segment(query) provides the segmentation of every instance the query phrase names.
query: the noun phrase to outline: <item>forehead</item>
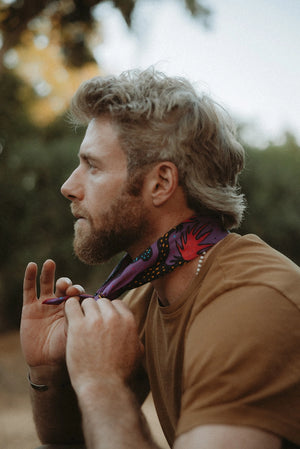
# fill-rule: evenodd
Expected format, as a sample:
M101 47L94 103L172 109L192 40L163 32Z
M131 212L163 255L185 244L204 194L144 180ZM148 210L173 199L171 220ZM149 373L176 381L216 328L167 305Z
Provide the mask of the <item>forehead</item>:
M121 147L116 129L112 124L110 120L103 118L96 118L92 119L87 128L86 133L81 145L79 154L80 156L93 155L93 157L103 157L111 155L113 157L124 159L126 159L125 154Z

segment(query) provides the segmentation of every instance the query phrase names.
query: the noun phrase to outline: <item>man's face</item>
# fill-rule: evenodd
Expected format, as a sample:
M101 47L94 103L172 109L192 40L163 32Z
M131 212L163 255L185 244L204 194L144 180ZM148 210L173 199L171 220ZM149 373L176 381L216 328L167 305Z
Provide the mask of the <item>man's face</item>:
M127 179L127 161L126 156L120 146L116 131L108 120L101 118L91 120L79 152L79 165L64 184L61 190L63 195L72 201L71 208L76 221L75 225L74 248L76 254L84 263L93 264L103 262L119 252L133 247L147 232L148 225L147 212L144 206L142 195L134 196L129 193L129 185Z

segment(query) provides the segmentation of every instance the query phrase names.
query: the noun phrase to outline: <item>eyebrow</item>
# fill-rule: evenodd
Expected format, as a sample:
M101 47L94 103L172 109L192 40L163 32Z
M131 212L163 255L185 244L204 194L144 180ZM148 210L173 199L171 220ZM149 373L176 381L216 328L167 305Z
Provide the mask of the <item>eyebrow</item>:
M98 158L88 151L84 152L79 152L78 154L78 158L84 160L84 161L89 160L96 162L99 162L99 158Z

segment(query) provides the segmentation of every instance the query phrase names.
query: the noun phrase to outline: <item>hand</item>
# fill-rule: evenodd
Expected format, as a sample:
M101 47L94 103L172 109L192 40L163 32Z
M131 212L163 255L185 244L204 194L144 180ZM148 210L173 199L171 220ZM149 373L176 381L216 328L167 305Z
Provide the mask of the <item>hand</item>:
M65 311L68 322L67 349L66 356L67 365L72 384L77 394L86 386L96 386L117 378L123 382L128 381L141 359L143 352L143 346L138 337L136 323L133 315L126 305L121 300L110 301L106 299L100 299L96 301L92 299L86 299L80 304L76 299L72 298L65 303Z
M71 279L65 278L60 278L56 284L56 290L54 294L55 264L53 260L47 260L43 266L40 279L40 298L37 298L36 284L37 278L37 265L34 263L29 263L26 269L24 279L24 292L21 325L20 333L23 352L28 365L33 368L35 367L59 365L65 364L66 330L66 322L64 312L64 304L57 306L42 305L42 301L49 297L67 295L76 295L84 292L84 289L78 285L72 285Z

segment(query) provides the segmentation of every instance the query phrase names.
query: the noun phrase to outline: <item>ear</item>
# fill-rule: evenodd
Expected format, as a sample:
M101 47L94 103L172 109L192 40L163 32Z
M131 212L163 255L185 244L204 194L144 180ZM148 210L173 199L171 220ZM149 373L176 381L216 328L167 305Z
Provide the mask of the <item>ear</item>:
M167 161L163 161L155 166L151 173L149 181L150 192L151 194L152 204L156 207L163 205L167 201L171 198L178 186L178 179L179 179L177 166L171 162Z

